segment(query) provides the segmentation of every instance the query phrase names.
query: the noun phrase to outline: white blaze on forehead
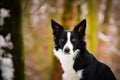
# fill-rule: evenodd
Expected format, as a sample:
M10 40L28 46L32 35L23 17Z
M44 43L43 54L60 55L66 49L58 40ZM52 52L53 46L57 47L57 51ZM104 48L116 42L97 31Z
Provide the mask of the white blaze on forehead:
M67 41L63 49L64 52L65 48L69 48L70 49L70 53L73 53L73 45L70 40L71 36L71 32L67 32Z

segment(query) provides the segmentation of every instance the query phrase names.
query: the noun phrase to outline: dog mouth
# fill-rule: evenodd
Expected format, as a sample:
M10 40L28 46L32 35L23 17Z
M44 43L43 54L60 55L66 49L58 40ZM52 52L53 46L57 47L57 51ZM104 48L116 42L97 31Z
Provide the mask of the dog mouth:
M63 53L67 55L72 54L70 53L65 53L65 52Z

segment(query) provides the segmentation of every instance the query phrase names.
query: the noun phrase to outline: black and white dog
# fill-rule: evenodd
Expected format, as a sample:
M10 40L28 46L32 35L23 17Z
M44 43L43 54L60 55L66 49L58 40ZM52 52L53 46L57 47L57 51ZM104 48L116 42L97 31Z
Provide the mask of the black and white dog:
M85 39L84 41L86 26L86 21L85 19L82 21L77 25L75 27L73 31L68 30L64 30L64 28L59 24L52 20L51 22L53 31L55 45L54 50L54 54L59 60L62 66L64 73L62 77L63 80L116 80L116 79L110 68L106 65L98 61L92 54L87 51L86 46Z

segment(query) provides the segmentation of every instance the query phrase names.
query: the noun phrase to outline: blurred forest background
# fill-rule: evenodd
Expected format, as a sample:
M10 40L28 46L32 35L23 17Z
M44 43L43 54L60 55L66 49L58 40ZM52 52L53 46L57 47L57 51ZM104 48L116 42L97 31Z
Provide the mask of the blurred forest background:
M106 64L110 66L115 75L117 79L118 80L120 80L120 9L119 4L120 6L120 0L1 0L0 5L0 9L5 8L9 9L8 5L2 7L1 5L6 1L7 5L7 1L13 6L19 4L19 9L13 7L10 9L13 10L12 8L15 8L15 10L21 10L17 12L21 15L16 16L18 15L16 13L12 16L16 15L15 17L11 18L11 20L17 18L18 19L19 24L20 28L16 25L16 29L14 26L11 32L11 36L15 38L11 42L15 42L16 38L14 37L17 37L17 40L22 40L16 44L16 47L20 45L23 45L19 47L14 51L20 50L21 54L17 55L18 54L12 54L15 68L16 75L19 74L23 76L24 78L19 79L19 78L15 76L14 80L24 80L22 79L31 80L61 80L61 75L63 72L57 59L54 57L53 52L53 48L54 46L52 33L51 26L51 19L52 19L64 26L65 29L69 29L72 30L76 24L80 22L83 18L87 20L87 31L86 35L87 49L96 56L97 59ZM6 36L8 32L4 33L6 28L3 30L2 31L2 27L4 28L4 26L8 27L7 31L9 32L10 27L8 26L10 25L0 25L0 31L4 32L0 32L0 35L2 35ZM4 24L8 24L6 19ZM16 17L20 16L20 22L18 18ZM18 56L22 56L20 59L16 59L20 57ZM20 66L19 66L19 61L21 61ZM12 22L11 25L12 23L14 24L16 22ZM12 31L17 31L13 33L12 32ZM3 73L1 72L0 72L1 75ZM18 37L19 35L20 37L19 39ZM21 67L19 67L22 66L22 70ZM23 73L20 72L23 71ZM2 10L1 13L2 15ZM17 32L18 34L15 33ZM20 33L19 32L20 29Z

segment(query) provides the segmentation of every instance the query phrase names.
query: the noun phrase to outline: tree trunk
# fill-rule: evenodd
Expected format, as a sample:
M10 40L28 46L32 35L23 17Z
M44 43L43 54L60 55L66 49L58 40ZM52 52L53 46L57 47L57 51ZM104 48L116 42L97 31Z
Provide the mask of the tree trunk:
M24 80L24 64L23 47L22 31L21 20L21 4L20 0L1 0L0 3L0 11L1 9L0 16L1 14L0 22L1 20L0 25L0 36L3 38L1 38L5 44L0 46L1 51L0 52L2 53L2 56L0 56L2 58L1 61L0 67L1 65L0 69L1 70L0 77L1 75L0 80ZM8 61L8 64L3 62L5 62L5 59L10 61L11 63L11 65ZM9 71L6 70L6 71L2 68L3 66L8 69L9 67ZM5 52L1 52L2 50ZM7 74L7 78L6 76Z
M103 24L105 24L109 23L109 17L111 8L112 2L112 0L107 0L106 4L106 8L104 14L104 19Z
M88 28L87 31L88 37L87 38L88 42L87 40L88 44L88 46L87 46L90 52L95 53L96 51L95 52L96 48L95 50L97 43L96 32L98 20L97 22L98 18L97 20L97 3L96 5L97 2L93 0L89 0L88 3L88 16L87 14L88 20L87 18L88 22L87 25L88 23L87 28Z
M63 4L64 12L63 10L62 19L62 23L65 29L72 29L75 25L76 21L78 20L77 17L77 4L76 0L70 0L72 1L68 0L65 0Z

